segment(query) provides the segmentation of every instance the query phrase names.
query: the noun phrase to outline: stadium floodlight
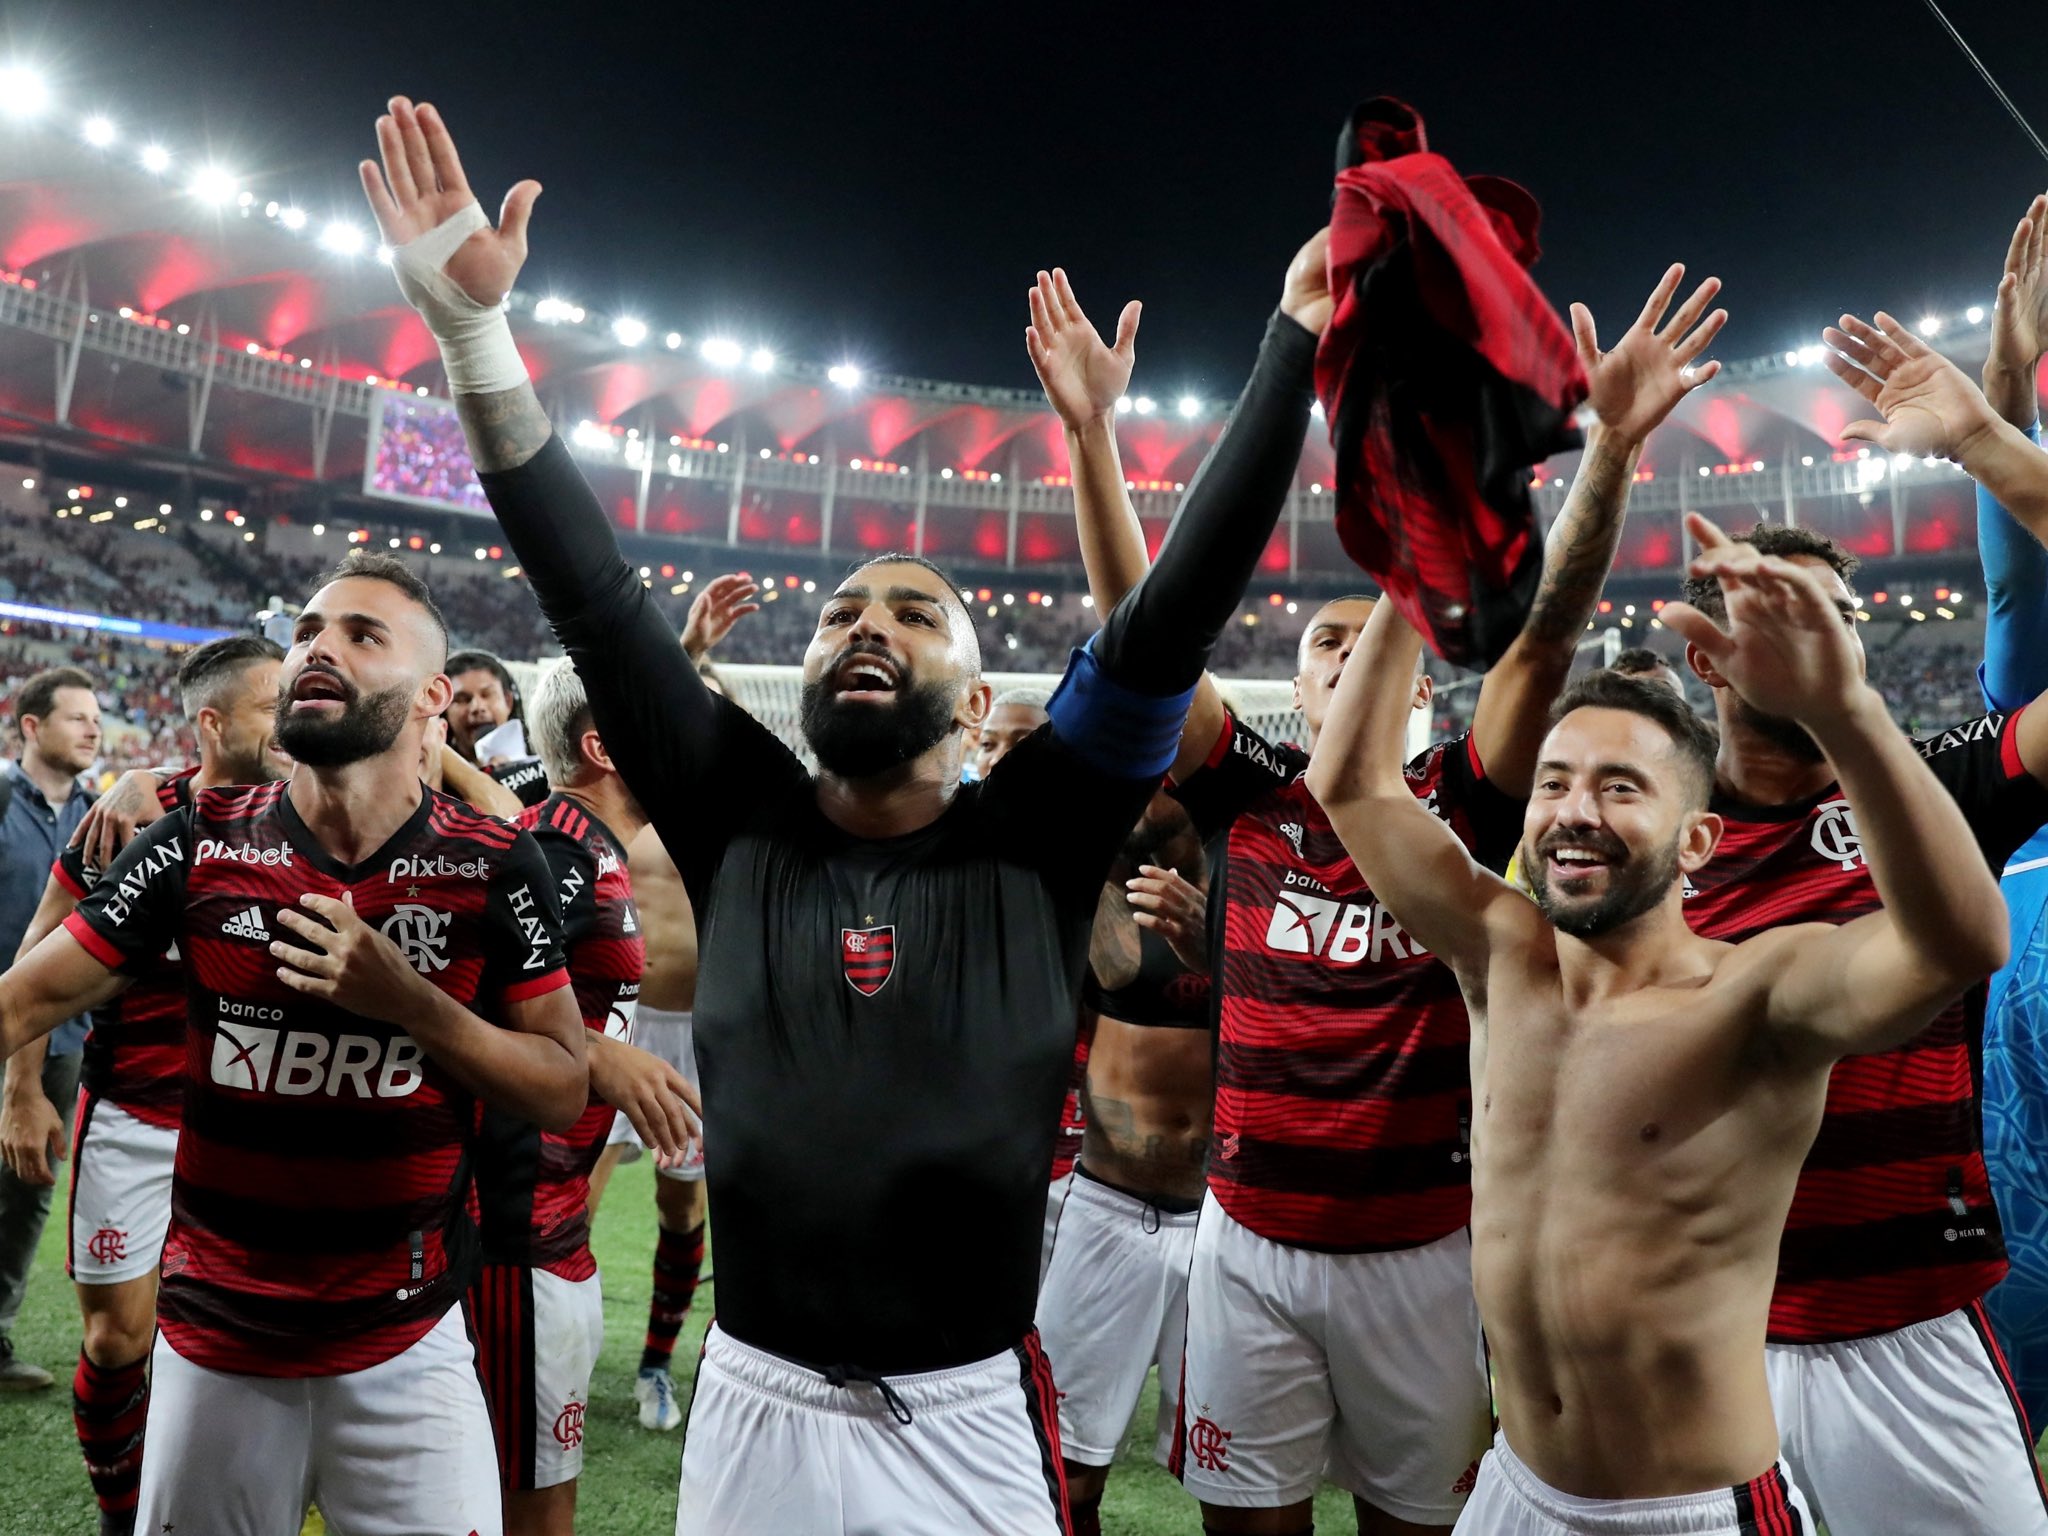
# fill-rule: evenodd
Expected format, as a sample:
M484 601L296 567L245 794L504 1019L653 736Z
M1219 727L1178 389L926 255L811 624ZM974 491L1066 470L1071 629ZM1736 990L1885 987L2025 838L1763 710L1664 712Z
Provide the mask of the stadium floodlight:
M1916 329L1921 336L1930 337L1938 334L1942 328L1942 319L1937 316L1926 316L1917 322Z
M285 206L279 210L277 218L288 230L297 231L303 229L308 221L308 217L304 210L294 206Z
M380 242L375 251L376 260L381 264L388 266L392 265L395 254L392 247Z
M773 351L765 347L756 347L750 354L748 360L750 368L756 373L767 373L774 370L777 359Z
M666 334L664 341L669 350L678 350L682 346L683 338L679 332L671 331Z
M206 165L194 177L189 188L192 195L204 202L217 205L224 204L234 197L237 187L236 179L231 173L216 165Z
M1118 414L1127 414L1133 409L1133 400L1127 395L1119 396L1115 403L1115 409Z
M113 122L104 115L96 115L87 119L82 126L82 135L89 146L103 149L115 144L118 132Z
M160 174L169 168L171 161L170 152L161 144L150 144L143 149L140 156L140 162L144 169L155 174Z
M1986 313L1982 306L1972 305L1965 311L1965 320L1972 326L1982 323Z
M1156 410L1156 403L1149 397L1140 396L1133 401L1133 408L1138 415L1150 415Z
M636 347L646 339L648 328L645 322L633 317L619 316L613 321L612 330L615 337L623 346Z
M1191 419L1198 416L1202 409L1202 403L1198 398L1190 396L1183 396L1176 405L1178 413L1182 418Z
M40 115L49 105L50 95L48 83L37 70L26 64L0 65L0 111L13 118L26 120Z
M359 254L368 243L360 227L343 220L333 220L325 225L319 237L319 243L322 248L337 255L352 256Z
M1825 353L1825 349L1818 344L1810 344L1800 348L1797 353L1799 365L1809 367L1820 363Z
M738 365L745 354L739 343L728 338L712 337L705 340L700 347L700 354L705 361L719 367L730 367Z
M847 389L858 389L863 381L863 371L856 365L849 363L841 363L831 367L828 371L828 378L830 382L839 387Z

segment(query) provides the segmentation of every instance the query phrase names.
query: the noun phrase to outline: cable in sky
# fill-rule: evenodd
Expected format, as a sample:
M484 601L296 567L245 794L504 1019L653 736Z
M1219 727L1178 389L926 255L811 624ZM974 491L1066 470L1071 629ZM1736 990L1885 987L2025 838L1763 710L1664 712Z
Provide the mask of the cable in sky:
M2044 159L2048 159L2048 146L1997 82L1964 38L1942 10L1936 0L1924 0L1925 5L1940 23L2003 106L2021 128Z

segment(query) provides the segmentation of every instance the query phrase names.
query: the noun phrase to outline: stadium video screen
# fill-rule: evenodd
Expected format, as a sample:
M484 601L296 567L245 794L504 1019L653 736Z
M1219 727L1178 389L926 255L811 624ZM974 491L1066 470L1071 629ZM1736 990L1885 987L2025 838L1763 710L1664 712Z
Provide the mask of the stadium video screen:
M372 426L363 487L365 494L414 503L481 513L489 511L454 408L447 402L390 394L380 397L378 414Z

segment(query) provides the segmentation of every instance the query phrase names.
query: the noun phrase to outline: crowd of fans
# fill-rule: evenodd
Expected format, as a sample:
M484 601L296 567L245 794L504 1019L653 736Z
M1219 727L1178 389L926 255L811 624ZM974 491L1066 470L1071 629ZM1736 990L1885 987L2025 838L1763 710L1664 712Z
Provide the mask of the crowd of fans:
M333 563L333 556L282 553L224 530L183 527L166 536L10 514L0 517L0 596L20 602L222 629L245 629L273 597L301 597ZM162 646L69 627L12 621L0 624L0 691L48 665L76 664L101 679L110 767L183 760L194 748L171 687L180 653ZM1934 641L1895 631L1866 635L1871 673L1907 730L1924 734L1978 710L1974 661L1980 648L1971 640ZM429 561L427 573L457 643L521 660L557 651L527 584L498 567L445 558ZM1095 623L1095 615L1072 595L1036 605L1020 592L968 604L990 672L1058 673ZM763 595L761 610L736 627L718 651L720 661L785 665L798 663L815 627L819 595L779 585ZM1225 678L1286 678L1294 672L1296 646L1311 604L1290 615L1283 606L1257 604L1230 627L1215 649L1215 671ZM1475 679L1440 669L1434 725L1440 736L1465 728L1476 697ZM694 592L654 582L656 602L680 631ZM1703 687L1694 704L1707 708Z

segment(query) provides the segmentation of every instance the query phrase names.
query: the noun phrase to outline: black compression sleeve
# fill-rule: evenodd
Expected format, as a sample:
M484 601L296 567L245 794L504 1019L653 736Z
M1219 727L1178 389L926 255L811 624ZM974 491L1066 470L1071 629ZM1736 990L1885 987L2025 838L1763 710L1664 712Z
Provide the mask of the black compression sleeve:
M1237 608L1276 525L1300 457L1313 395L1313 367L1317 337L1278 311L1269 322L1255 367L1223 432L1195 476L1151 570L1107 618L1093 648L1104 671L1132 691L1156 695L1178 694L1198 682L1215 642Z

